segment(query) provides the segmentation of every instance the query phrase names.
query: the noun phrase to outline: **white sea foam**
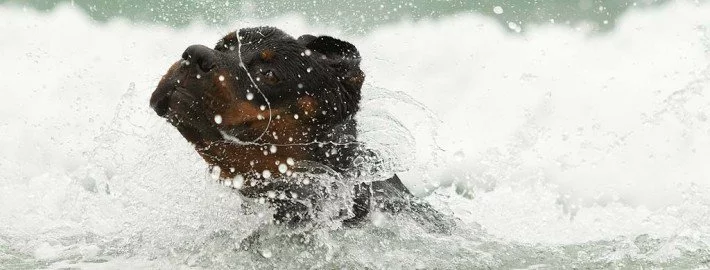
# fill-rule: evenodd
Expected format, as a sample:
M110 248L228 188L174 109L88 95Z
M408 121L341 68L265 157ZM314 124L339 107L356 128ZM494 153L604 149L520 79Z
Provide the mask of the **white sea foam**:
M710 184L710 169L705 165L710 159L710 124L707 120L710 100L705 92L709 90L710 26L706 20L710 9L687 4L673 4L662 9L629 13L614 32L597 36L556 26L531 26L523 36L509 35L487 19L467 17L413 25L409 28L399 25L384 27L365 39L360 47L365 55L369 83L392 90L403 90L438 114L442 124L436 129L436 141L446 154L439 160L431 158L431 147L419 148L418 167L404 179L411 181L425 174L424 182L455 181L478 190L473 203L464 205L477 221L503 237L537 241L586 241L610 236L651 231L664 235L677 233L667 228L699 220L685 220L674 213L681 206L707 201ZM415 127L420 119L409 118L393 109L398 118ZM429 141L432 133L426 131L416 134L417 141ZM467 157L457 162L456 154ZM688 212L700 210L690 207Z
M345 37L360 49L367 78L361 115L363 138L373 145L391 140L417 143L413 149L386 149L409 170L400 173L405 182L441 209L502 240L562 244L615 240L619 236L649 235L663 240L644 259L659 260L684 254L680 249L705 248L710 241L710 167L710 108L710 69L710 7L675 2L662 8L629 13L611 34L593 35L560 26L524 26L523 35L511 35L492 20L468 14L438 21L406 22L382 27L365 36ZM46 14L0 5L3 60L0 117L0 262L53 263L53 267L88 264L97 259L121 255L109 263L149 267L177 264L203 265L206 252L233 257L225 249L255 230L266 216L241 211L241 197L211 180L203 162L180 135L148 108L148 98L161 76L187 46L197 43L210 45L227 32L244 25L273 24L293 34L326 33L338 36L338 29L317 28L296 17L242 21L220 29L197 25L178 30L117 20L104 24L93 23L78 11L65 6ZM367 251L399 259L400 266L447 265L433 254L473 257L481 266L505 262L497 252L476 246L480 238L459 236L423 242L429 248L404 255L395 248L382 250L347 245L348 238L381 239L372 230L397 227L408 228L408 222L378 217L376 227L347 233L315 236L349 255L338 259L383 267L398 265L369 261ZM624 248L603 257L608 261L625 254L641 257L639 249ZM380 126L400 122L400 129L378 133ZM453 184L461 196L447 188L432 193L432 187ZM410 236L437 237L412 229ZM276 249L266 249L274 261L280 259ZM464 253L449 244L461 240ZM170 254L189 254L175 259Z

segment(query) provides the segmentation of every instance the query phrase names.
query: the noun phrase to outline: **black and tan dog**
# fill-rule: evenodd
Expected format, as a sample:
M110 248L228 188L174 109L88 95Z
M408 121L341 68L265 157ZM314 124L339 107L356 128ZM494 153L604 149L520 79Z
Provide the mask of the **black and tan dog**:
M353 161L362 153L357 150L357 129L354 117L359 109L361 89L365 76L359 65L361 59L358 50L350 43L327 36L304 35L296 39L278 29L270 27L244 28L228 34L220 40L214 48L197 45L189 46L163 77L151 97L150 104L157 114L167 119L196 149L199 154L214 168L218 169L221 179L231 181L246 197L263 197L276 208L275 220L279 222L294 223L311 218L312 210L304 200L315 200L319 191L311 189L293 175L295 163L303 161L311 161L341 173L353 168ZM349 186L353 191L353 208L346 210L346 224L355 224L365 219L373 204L392 210L411 207L413 197L396 176L388 180Z

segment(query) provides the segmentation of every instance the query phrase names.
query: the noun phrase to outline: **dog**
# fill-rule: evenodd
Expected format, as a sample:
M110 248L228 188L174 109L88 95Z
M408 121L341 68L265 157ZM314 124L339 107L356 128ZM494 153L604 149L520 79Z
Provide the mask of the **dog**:
M353 44L328 36L303 35L295 38L274 27L243 28L227 34L212 48L201 45L189 46L161 79L150 99L150 105L158 115L168 120L218 174L221 181L228 181L246 197L262 198L275 208L274 221L278 223L296 224L311 219L315 213L311 202L328 196L328 185L318 186L299 178L299 164L306 163L317 164L338 173L348 173L356 159L369 153L358 150L356 114L359 108L365 74L360 68L361 55ZM421 205L396 175L390 179L368 183L357 183L344 187L352 190L352 208L342 210L343 224L350 226L361 224L374 206L392 212L400 211Z

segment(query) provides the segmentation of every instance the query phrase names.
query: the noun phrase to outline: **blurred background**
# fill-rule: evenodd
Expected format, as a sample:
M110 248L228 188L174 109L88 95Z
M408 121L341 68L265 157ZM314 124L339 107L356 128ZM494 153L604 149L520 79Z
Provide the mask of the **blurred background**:
M146 22L162 24L173 27L179 27L198 21L215 25L223 25L238 18L266 18L289 14L298 14L311 23L337 26L347 33L365 33L372 29L389 23L403 21L415 21L428 18L450 17L468 13L481 14L495 19L500 25L513 31L519 31L529 24L554 23L587 28L596 31L607 31L613 28L619 16L630 9L659 7L670 0L523 0L481 0L477 1L445 0L415 0L411 1L389 0L340 1L328 0L299 1L279 0L248 1L228 0L190 0L178 1L156 0L61 0L57 1L45 0L0 0L0 4L5 3L46 11L50 11L58 5L69 4L81 9L95 20L104 21L118 17L137 22ZM697 0L694 2L706 2L706 0Z

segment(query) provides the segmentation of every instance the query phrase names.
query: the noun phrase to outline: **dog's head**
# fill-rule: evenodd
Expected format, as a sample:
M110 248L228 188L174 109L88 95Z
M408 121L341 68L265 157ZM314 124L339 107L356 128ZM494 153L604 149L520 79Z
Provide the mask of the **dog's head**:
M360 57L356 48L350 43L326 36L304 35L296 39L273 27L244 28L228 34L218 41L214 48L198 45L189 46L183 53L181 59L172 65L159 83L150 100L150 105L158 115L167 119L187 140L195 145L198 151L209 163L220 167L226 176L230 176L229 172L242 174L251 171L260 172L264 170L278 171L274 167L291 159L298 158L322 161L318 155L328 155L328 151L319 151L323 144L343 140L339 134L355 138L355 127L343 127L344 123L353 122L352 118L359 108L360 89L364 80L364 74L359 67Z

